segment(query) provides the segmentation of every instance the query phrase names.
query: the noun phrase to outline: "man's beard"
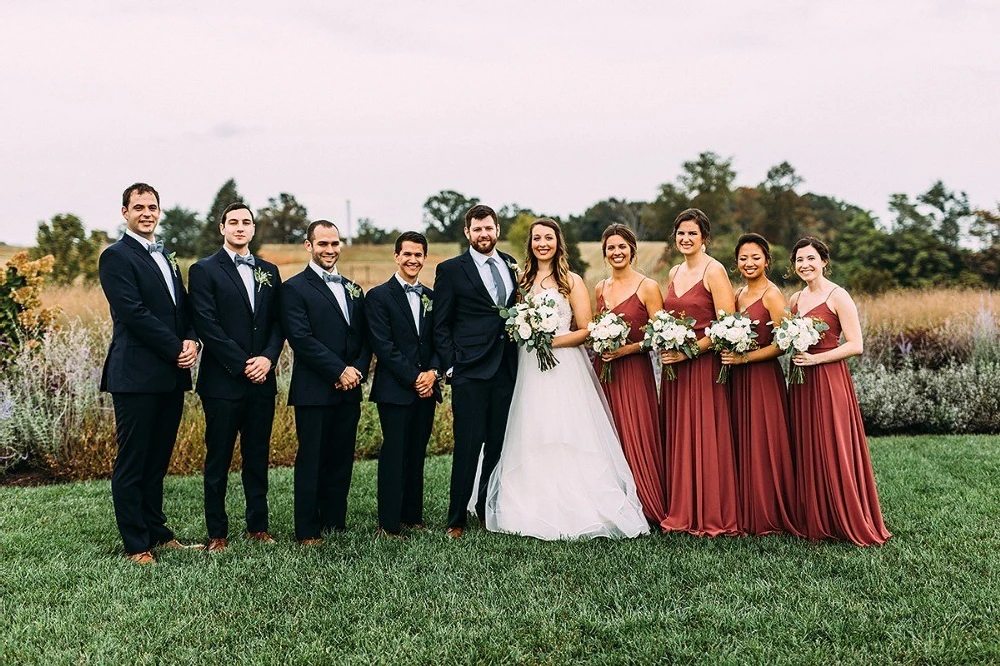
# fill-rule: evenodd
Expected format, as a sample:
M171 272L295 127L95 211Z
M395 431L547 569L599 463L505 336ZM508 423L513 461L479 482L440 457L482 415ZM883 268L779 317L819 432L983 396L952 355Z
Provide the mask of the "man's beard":
M474 249L482 254L489 254L493 250L497 243L497 239L482 239L472 244ZM488 246L484 247L481 243L488 243Z

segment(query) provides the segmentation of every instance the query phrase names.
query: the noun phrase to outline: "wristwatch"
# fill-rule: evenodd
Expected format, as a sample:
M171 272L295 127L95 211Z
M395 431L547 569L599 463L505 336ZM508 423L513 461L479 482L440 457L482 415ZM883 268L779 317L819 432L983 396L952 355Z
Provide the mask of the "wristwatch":
M430 370L434 373L436 381L440 381L442 376L440 372L437 368L433 368Z

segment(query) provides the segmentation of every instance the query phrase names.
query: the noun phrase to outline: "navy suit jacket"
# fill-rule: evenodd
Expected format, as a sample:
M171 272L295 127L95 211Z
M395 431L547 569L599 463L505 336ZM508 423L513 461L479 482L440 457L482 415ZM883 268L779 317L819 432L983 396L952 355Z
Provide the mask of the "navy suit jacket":
M234 262L223 248L215 254L199 261L189 269L189 297L194 327L203 344L203 348L196 389L200 396L214 398L239 399L252 392L265 396L274 396L276 392L275 368L285 340L278 319L278 296L282 281L275 265L255 256L255 270L269 275L270 285L254 283L255 309L251 309L249 297ZM262 385L253 384L244 373L246 361L254 356L266 356L273 366Z
M189 319L187 297L178 269L174 268L171 272L177 303L172 300L161 270L146 248L130 236L126 235L101 253L99 261L100 283L109 303L113 326L112 338L101 376L100 390L114 393L163 393L191 388L191 370L177 368L177 362L185 339L197 340Z
M347 366L355 367L367 380L372 354L367 337L365 298L358 285L344 278L350 325L325 281L308 265L302 272L287 280L282 287L279 304L284 333L294 353L288 403L294 406L326 406L349 402L360 402L362 397L361 385L347 392L334 387ZM359 293L355 298L349 294L352 289Z
M507 363L512 377L516 375L516 346L504 335L504 321L500 316L493 298L485 286L470 251L438 264L435 281L434 328L436 350L441 359L445 369L453 368L452 382L468 379L488 379L494 376L502 363ZM513 285L517 286L517 277L509 266L515 263L510 255L496 251L507 266ZM507 306L512 305L516 299L516 288L508 297Z
M373 402L401 405L408 405L419 399L414 383L420 373L432 369L443 371L438 355L434 352L433 319L433 306L434 292L424 286L420 309L421 328L418 334L406 294L395 275L386 282L371 289L366 296L366 312L370 343L377 359L369 399ZM435 384L434 393L436 399L441 402L440 388ZM426 310L425 301L431 303L431 310Z

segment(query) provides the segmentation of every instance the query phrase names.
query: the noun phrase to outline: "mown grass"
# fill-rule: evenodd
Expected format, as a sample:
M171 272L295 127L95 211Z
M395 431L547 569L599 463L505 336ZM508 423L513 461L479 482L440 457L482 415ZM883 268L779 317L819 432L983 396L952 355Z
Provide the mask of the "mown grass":
M915 437L875 439L871 444L886 520L895 537L885 547L869 549L775 537L707 540L675 535L616 541L546 543L471 529L461 542L448 542L442 534L450 458L430 458L427 470L427 516L431 529L402 542L375 541L374 462L357 463L351 497L349 530L316 549L302 549L291 541L291 475L288 469L272 470L272 527L281 542L270 548L236 539L229 553L212 557L192 551L162 553L159 564L144 569L120 559L107 481L0 491L0 662L21 664L216 663L261 664L368 663L987 663L1000 661L998 565L1000 561L1000 441L986 437ZM200 476L167 478L167 511L179 536L202 537ZM231 484L230 515L239 516L240 488L235 474Z

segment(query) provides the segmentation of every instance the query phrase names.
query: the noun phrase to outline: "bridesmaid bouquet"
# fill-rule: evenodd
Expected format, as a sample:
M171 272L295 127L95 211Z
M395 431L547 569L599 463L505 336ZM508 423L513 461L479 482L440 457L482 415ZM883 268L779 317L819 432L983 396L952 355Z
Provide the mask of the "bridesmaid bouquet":
M599 355L606 351L614 351L629 343L628 337L632 327L619 315L609 312L604 312L599 314L587 325L593 350ZM600 381L606 383L612 380L611 362L604 362L601 370Z
M773 336L774 344L784 352L804 352L819 342L829 325L821 319L789 314L779 323L773 326ZM805 380L803 368L792 363L789 368L789 384L803 384Z
M545 371L555 367L559 363L552 352L552 340L559 324L555 301L549 296L522 291L520 301L512 306L499 308L500 315L505 319L504 328L509 338L518 345L529 351L535 350L540 371Z
M706 334L712 343L712 348L716 351L728 351L738 354L744 354L757 348L756 340L758 336L754 327L760 320L751 320L746 314L739 312L728 314L723 310L718 311L719 319L711 322L706 330ZM730 366L723 364L715 383L724 384L728 383L730 372Z
M670 351L681 351L689 358L693 358L698 355L697 338L694 330L695 320L691 318L685 318L683 312L678 318L663 310L658 310L644 327L645 334L642 343L643 349L651 349L657 352ZM672 365L664 365L663 374L663 380L672 381L676 379L676 373Z

